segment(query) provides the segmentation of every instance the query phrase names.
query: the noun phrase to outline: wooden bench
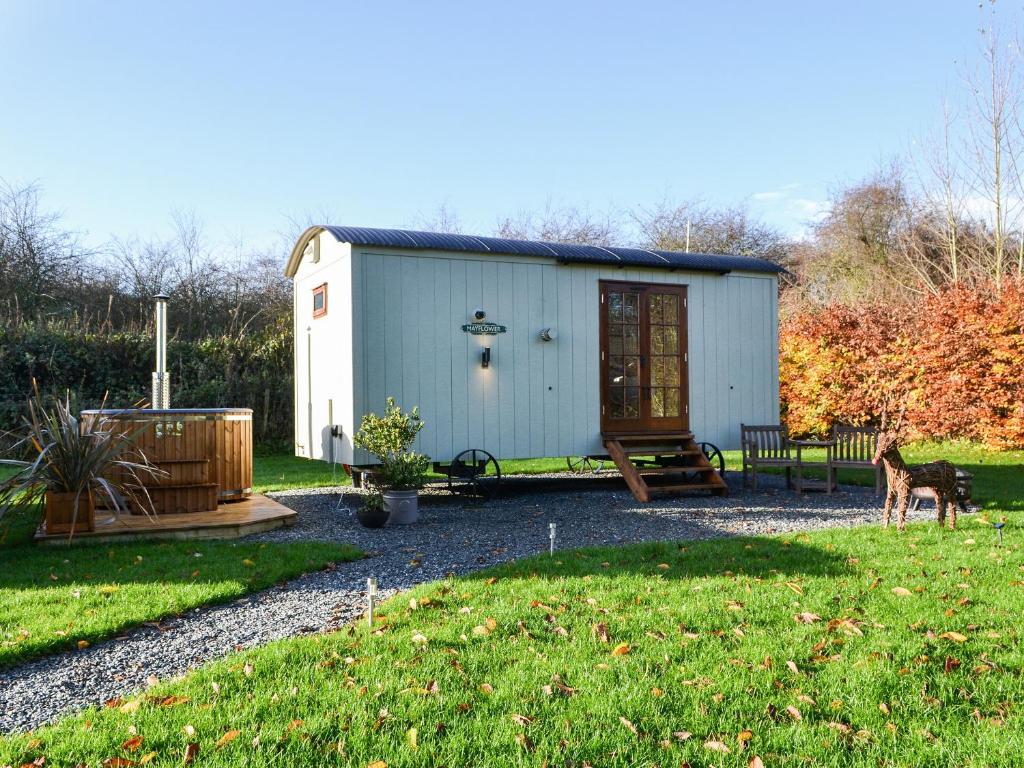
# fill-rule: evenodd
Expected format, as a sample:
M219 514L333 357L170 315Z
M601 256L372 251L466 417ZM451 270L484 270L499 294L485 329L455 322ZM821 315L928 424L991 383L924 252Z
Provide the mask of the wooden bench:
M855 426L840 424L834 424L832 439L833 444L831 466L833 481L837 469L872 469L875 473L875 490L877 494L883 491L885 480L884 469L881 463L873 466L872 461L876 450L879 432L876 428L869 426Z
M792 487L792 469L796 464L796 459L793 455L791 442L785 425L749 425L741 424L741 439L743 486L748 487L748 466L751 470L752 487L756 490L758 467L772 467L785 468L787 487Z

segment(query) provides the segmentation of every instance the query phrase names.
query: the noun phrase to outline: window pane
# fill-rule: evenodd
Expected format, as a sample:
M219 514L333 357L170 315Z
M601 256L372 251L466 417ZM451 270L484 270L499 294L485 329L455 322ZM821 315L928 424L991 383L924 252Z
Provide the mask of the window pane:
M680 414L680 388L670 388L666 390L665 399L665 415L668 417L678 417Z
M665 354L678 354L678 329L671 326L663 326L659 328L663 344L661 352Z
M675 295L663 295L663 323L670 325L679 325L678 304L678 297Z
M609 365L608 370L609 384L616 385L622 385L624 382L624 358L620 356L609 356Z
M623 352L623 334L624 326L616 323L609 324L608 332L609 336L608 341L608 352L612 355L621 355Z
M651 417L665 417L665 398L664 396L665 390L661 388L655 387L651 389Z
M623 352L626 354L639 354L639 325L626 325L622 326L623 338Z
M609 393L610 399L609 412L611 417L616 418L622 418L624 415L624 389L621 387L611 387Z
M662 324L662 295L658 294L652 294L649 298L649 322L652 324Z
M620 322L623 320L622 293L610 293L607 295L609 320L613 322Z
M664 386L665 365L664 364L665 358L658 356L654 356L651 360L651 384L654 386Z
M639 294L633 293L627 293L623 295L623 316L626 322L639 322Z
M627 387L624 391L625 395L624 404L624 415L628 418L635 418L639 416L639 407L640 391L639 387Z
M662 358L664 369L664 378L663 383L667 386L680 386L680 380L679 358L675 356L670 356Z
M651 326L650 331L650 343L651 347L650 351L652 355L659 355L664 353L664 339L663 332L664 328L661 326Z

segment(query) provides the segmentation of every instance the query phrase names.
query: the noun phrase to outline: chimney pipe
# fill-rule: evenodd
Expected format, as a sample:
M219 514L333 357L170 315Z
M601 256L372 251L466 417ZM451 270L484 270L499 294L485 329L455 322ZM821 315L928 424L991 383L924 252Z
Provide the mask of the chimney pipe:
M161 293L154 296L155 304L155 369L152 375L152 390L151 407L158 410L170 408L170 399L169 376L167 372L167 304L169 296Z

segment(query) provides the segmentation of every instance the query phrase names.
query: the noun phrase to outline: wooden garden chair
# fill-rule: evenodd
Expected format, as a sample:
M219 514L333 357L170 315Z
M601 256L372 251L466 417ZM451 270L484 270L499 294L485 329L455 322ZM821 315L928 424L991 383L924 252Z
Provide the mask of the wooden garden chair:
M792 487L792 468L797 464L793 455L791 442L785 425L749 425L741 424L742 471L744 488L748 486L748 466L751 471L752 486L756 491L758 467L772 467L785 468L787 487Z
M836 469L872 469L875 474L875 493L882 493L885 480L884 470L881 462L877 465L871 464L876 450L879 432L877 428L869 426L854 426L835 423L833 430L832 471L834 476Z

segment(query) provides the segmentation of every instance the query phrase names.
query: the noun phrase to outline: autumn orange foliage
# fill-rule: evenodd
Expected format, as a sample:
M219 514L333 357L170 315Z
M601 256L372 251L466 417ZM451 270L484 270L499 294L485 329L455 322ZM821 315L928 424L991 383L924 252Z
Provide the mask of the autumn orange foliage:
M854 307L838 305L796 311L783 318L780 327L780 374L783 418L794 435L827 434L835 421L858 424L877 420L886 402L906 405L906 423L913 437L933 439L967 438L997 449L1024 447L1024 281L1005 283L1002 290L953 288L915 303L895 306L876 304Z

